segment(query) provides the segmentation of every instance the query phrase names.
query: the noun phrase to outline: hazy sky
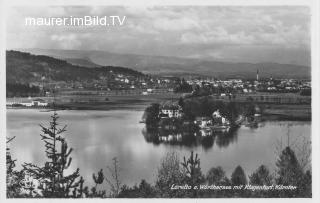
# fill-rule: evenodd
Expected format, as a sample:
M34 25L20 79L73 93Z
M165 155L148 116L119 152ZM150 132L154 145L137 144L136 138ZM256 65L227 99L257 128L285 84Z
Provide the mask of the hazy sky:
M72 7L16 7L8 10L7 21L7 49L24 48L93 50L101 50L119 53L125 53L185 57L223 61L244 62L274 62L310 65L310 10L306 7L219 7L215 6L209 7L192 7L188 6L184 7L179 6L159 7ZM25 25L24 17L64 17L75 16L79 17L85 15L106 16L113 15L126 16L125 25L116 27L69 27L57 26L53 27L39 26L29 27Z

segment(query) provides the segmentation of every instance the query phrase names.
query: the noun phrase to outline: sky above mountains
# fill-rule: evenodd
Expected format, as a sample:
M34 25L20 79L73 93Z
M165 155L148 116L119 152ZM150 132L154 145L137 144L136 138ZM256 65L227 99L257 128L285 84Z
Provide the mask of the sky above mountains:
M122 7L109 6L89 7L53 6L49 7L12 7L7 12L7 49L30 48L84 50L100 50L118 53L126 53L143 55L170 56L234 62L272 62L302 65L310 66L310 11L308 7L282 6L255 7L251 6L244 7L226 6L188 6ZM127 16L123 26L108 27L102 26L87 27L57 26L25 26L25 17L81 17L86 15L97 16L108 16L112 15Z

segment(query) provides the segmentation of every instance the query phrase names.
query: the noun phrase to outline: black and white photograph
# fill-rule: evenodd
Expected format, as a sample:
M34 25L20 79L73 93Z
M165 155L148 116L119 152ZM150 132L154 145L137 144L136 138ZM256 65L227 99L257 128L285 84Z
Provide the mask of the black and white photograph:
M285 198L299 199L303 201L314 202L319 190L319 169L318 164L319 140L314 119L318 117L315 86L319 53L315 52L319 43L316 29L318 10L313 7L319 3L311 0L296 4L281 3L273 4L229 4L192 3L180 4L143 3L135 4L92 4L88 1L82 4L19 3L3 2L3 62L1 66L3 109L1 113L3 153L6 163L1 166L5 179L1 193L4 200L15 199L21 200L51 198L85 199L89 201L136 198L191 199L199 201L217 199L222 200L252 198L275 200Z

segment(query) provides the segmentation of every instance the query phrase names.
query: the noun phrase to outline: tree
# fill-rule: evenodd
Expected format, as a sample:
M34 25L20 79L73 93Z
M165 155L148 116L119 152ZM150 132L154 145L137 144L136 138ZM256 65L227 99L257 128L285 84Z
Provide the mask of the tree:
M152 103L149 107L146 108L144 113L143 118L144 119L146 123L146 127L149 128L155 128L157 125L159 121L160 104L156 103Z
M304 189L307 186L302 184L310 181L304 181L304 177L309 177L304 175L303 171L298 161L294 152L291 148L287 146L282 152L279 157L276 163L277 169L277 174L276 183L280 185L286 185L297 186L297 190L289 191L279 191L279 196L282 197L299 197L304 193L305 193Z
M120 170L118 161L116 157L114 157L113 160L113 168L112 168L108 166L107 167L111 175L111 178L105 178L111 189L111 193L110 196L113 197L117 197L119 195L121 187L120 175L119 174Z
M180 97L178 103L181 108L185 107L184 106L184 101L182 97Z
M123 185L121 188L121 190L118 196L120 198L152 198L156 197L156 192L153 186L148 183L144 180L141 180L139 186L136 185L132 187L128 187L127 185Z
M303 176L301 180L299 185L300 187L300 197L306 197L311 198L312 196L312 177L311 172L309 169Z
M184 77L179 84L178 83L174 90L175 92L188 93L192 92L193 88L192 89L192 85L188 84L185 80Z
M229 180L225 175L225 173L221 166L217 166L219 167L212 167L208 172L206 176L207 183L210 185L227 186L231 185ZM230 191L226 190L208 190L207 192L207 196L210 197L224 197L222 198L230 197L231 193Z
M88 197L99 197L101 198L106 197L106 191L104 190L100 191L99 189L98 191L98 185L100 185L104 182L104 178L105 178L103 173L103 169L100 169L100 170L97 175L93 173L92 177L94 181L95 185L95 186L91 188L91 193L87 192L86 192Z
M160 166L158 170L157 178L155 186L161 198L162 197L183 197L184 193L182 190L171 190L170 188L173 184L177 184L178 185L183 183L184 178L185 174L182 171L179 158L176 152L168 152L164 157L161 162Z
M139 191L140 195L138 196L142 197L147 198L155 197L156 194L155 191L154 187L153 187L148 183L144 180L142 180L139 185Z
M255 108L255 104L252 102L251 102L247 104L245 112L245 116L250 117L254 116L255 112L256 114Z
M60 135L67 130L65 125L63 128L58 128L58 115L55 110L52 116L51 115L52 120L50 123L49 127L45 127L40 124L43 134L40 134L41 138L45 144L45 152L48 159L43 166L38 166L34 164L30 163L23 163L23 170L27 176L34 178L39 184L39 189L43 197L58 198L63 198L70 197L72 190L76 189L80 185L79 174L79 169L73 172L69 175L65 175L65 171L70 166L72 159L70 155L73 149L68 147L66 140Z
M194 154L192 150L190 156L187 161L185 157L184 156L182 164L184 172L186 173L186 182L193 188L195 187L193 186L198 186L199 184L204 182L204 178L201 171L200 164L200 160L197 153L194 157ZM198 190L194 189L192 189L192 197L197 197L198 195Z
M276 163L278 176L277 181L278 184L290 185L297 185L298 181L299 181L297 177L300 177L303 173L298 161L294 152L290 147L286 147L282 152L279 157Z
M230 102L224 105L221 105L221 110L220 110L222 115L226 117L231 123L232 124L234 125L235 124L235 120L236 120L239 114L239 109L238 105L234 102Z
M270 174L269 170L268 169L265 165L261 165L249 178L249 181L251 185L256 185L261 186L265 185L267 186L272 185L273 179L273 178ZM269 197L273 195L274 194L270 191L260 191L258 190L253 192L253 195L257 197Z
M233 185L246 185L247 183L247 179L244 171L241 166L237 166L233 173L232 173L231 177L231 181Z
M22 173L18 171L15 170L16 163L15 165L16 160L13 160L10 152L10 148L8 147L9 143L16 137L11 137L13 138L7 138L6 145L7 143L6 152L6 183L7 191L6 189L7 194L7 198L9 198L22 197L21 192L21 188L20 184L19 184L22 178Z
M225 174L224 169L223 171L222 167L218 166L219 167L214 167L209 170L207 174L206 179L207 180L209 184L214 184L218 185L224 182L225 182L226 177Z
M271 185L272 183L272 177L268 169L265 165L261 165L249 178L250 182L250 184L255 185Z
M247 180L246 175L244 171L241 166L237 166L235 170L233 172L231 176L231 184L234 186L241 186L242 184L243 188L247 183ZM249 191L243 190L233 190L232 192L232 196L235 197L248 197L251 193Z

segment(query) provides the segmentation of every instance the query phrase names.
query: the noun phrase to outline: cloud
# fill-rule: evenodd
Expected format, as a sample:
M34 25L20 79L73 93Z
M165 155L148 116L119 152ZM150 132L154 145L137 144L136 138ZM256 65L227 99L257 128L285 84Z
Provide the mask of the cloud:
M295 58L297 53L306 55L310 54L310 8L299 6L258 7L214 6L139 6L135 7L111 6L49 6L47 7L13 7L8 11L7 22L7 42L8 48L44 48L67 49L102 50L113 52L154 55L161 55L182 57L211 58L222 60L236 59L240 61L266 60L276 62L280 59L272 54L280 50L286 51L286 54L282 54L285 58L280 61L291 61ZM90 27L69 27L65 26L55 27L26 27L23 23L25 17L48 17L83 16L86 15L105 16L114 15L126 16L125 26L111 27L106 28L102 26ZM310 63L304 60L299 63ZM260 53L265 55L261 56L254 53ZM253 60L250 54L256 56ZM228 56L232 51L232 57Z
M155 29L157 29L165 31L181 31L193 29L197 29L199 26L198 22L195 20L190 18L184 17L177 19L164 18L160 19L156 19L153 23Z
M55 35L51 35L50 39L51 39L53 43L57 43L57 46L61 48L62 49L77 49L81 47L81 41L77 39L77 35L73 34L61 35L53 34Z
M254 38L252 36L248 35L245 34L244 31L240 31L237 33L230 34L227 30L222 27L218 27L208 32L198 33L196 33L190 32L182 34L181 38L181 42L184 43L196 43L209 44L207 43L214 44L223 44L228 45L232 44L236 45L241 44L251 44L254 42Z

